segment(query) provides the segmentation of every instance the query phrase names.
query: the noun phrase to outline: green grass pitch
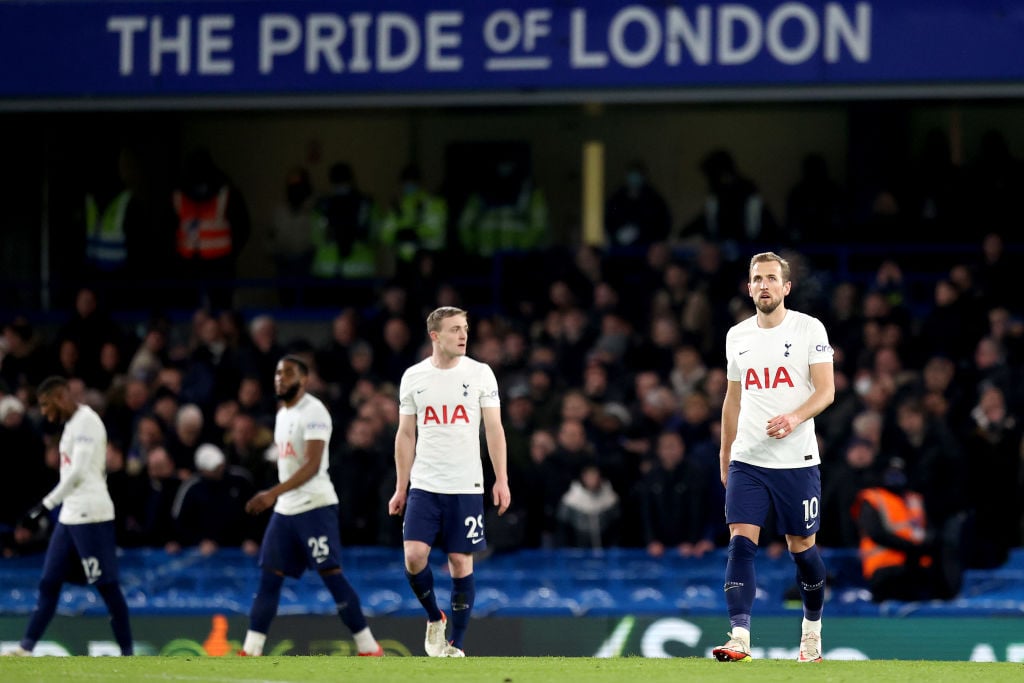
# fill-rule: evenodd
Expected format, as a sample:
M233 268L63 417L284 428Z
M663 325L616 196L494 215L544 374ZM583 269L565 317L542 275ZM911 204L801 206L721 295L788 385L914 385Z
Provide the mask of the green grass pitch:
M350 681L354 683L412 683L434 679L450 683L677 683L681 681L750 681L761 682L806 680L818 683L880 681L976 681L983 682L1024 681L1024 663L1001 663L914 661L827 661L817 665L775 660L757 660L747 663L721 663L708 659L684 658L671 659L619 658L610 659L543 657L441 659L390 657L380 659L316 656L245 658L171 657L102 658L77 656L69 657L0 658L0 680L4 683L66 683L70 681L91 681L97 683L172 681L222 683L314 683L322 681Z

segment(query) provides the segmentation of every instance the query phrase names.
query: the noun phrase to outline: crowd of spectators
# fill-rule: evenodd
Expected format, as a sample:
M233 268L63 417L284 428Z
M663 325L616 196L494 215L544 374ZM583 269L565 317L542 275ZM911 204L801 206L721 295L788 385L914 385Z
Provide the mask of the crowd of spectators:
M334 419L329 468L339 494L342 540L349 545L401 545L401 520L387 516L386 503L394 487L393 441L398 419L396 392L403 370L430 352L424 317L437 306L458 305L470 310L470 355L492 367L501 387L513 504L507 515L486 517L490 552L541 546L642 547L651 555L699 556L728 542L718 461L721 405L725 394L724 337L731 324L754 314L745 287L748 257L762 248L780 251L790 262L794 284L787 305L823 320L835 351L836 402L815 420L823 457L822 546L856 547L864 531L850 513L864 489L878 486L896 462L909 489L922 495L932 539L959 537L967 566L996 567L1024 540L1022 441L1024 437L1024 309L1014 294L1013 253L998 230L1015 225L1024 172L1000 134L990 133L970 166L954 166L941 135L933 136L908 180L859 189L866 203L831 178L822 157L808 154L781 216L774 216L728 149L712 150L701 163L707 194L699 215L678 223L642 161L632 162L606 203L605 246L551 246L546 200L520 157L499 157L462 202L430 193L416 167L401 171L402 195L390 204L375 203L357 187L354 170L342 161L331 166L331 191L317 194L305 169L290 169L266 246L275 256L281 307L246 315L232 307L234 261L251 236L244 195L204 152L188 156L171 201L147 186L132 153L122 155L113 212L92 212L73 306L57 326L24 313L5 321L0 346L0 453L7 475L0 482L0 547L4 556L39 552L46 536L14 533L18 520L57 480L56 431L40 417L34 389L49 374L67 377L77 399L102 415L109 435L108 481L117 511L117 538L123 547L198 548L207 555L226 545L255 552L267 520L244 515L245 500L276 481L274 365L285 352L302 356L312 370L309 390L327 403ZM971 237L979 248L959 254L948 271L935 268L929 246L969 221L993 229ZM869 251L869 278L837 268L834 250L857 241L878 245L918 243L921 253ZM332 316L323 334L283 339L276 314L306 304ZM196 235L192 218L227 198L237 207ZM114 322L124 310L152 312L144 325ZM177 274L173 288L149 289L142 285L166 279L168 267ZM770 553L784 548L770 527L764 533ZM385 251L394 263L369 279Z
M242 509L249 494L276 481L273 381L275 363L286 352L304 357L312 370L309 391L323 399L335 418L329 468L339 494L342 538L347 545L401 545L400 520L388 517L385 504L394 488L393 439L398 420L396 392L403 369L430 353L424 318L437 305L463 305L462 292L440 279L429 289L387 282L368 307L340 306L323 339L281 339L273 311L245 319L237 311L197 309L185 325L156 316L140 331L117 324L91 288L81 288L64 323L45 336L28 316L6 321L0 363L0 453L7 475L0 482L0 542L5 556L39 552L45 538L14 540L15 522L57 481L56 431L39 416L33 388L53 373L69 379L76 399L99 410L109 433L108 482L116 505L118 542L126 547L199 548L207 554L229 545L256 552L265 518L248 519ZM746 263L722 259L720 244L709 240L683 251L659 240L645 247L639 260L591 246L544 251L530 281L501 311L470 312L470 355L492 366L501 387L513 502L509 515L486 519L490 550L562 545L643 547L654 557L667 552L696 557L727 542L718 460L720 410L725 391L723 340L729 325L754 313L745 289ZM818 541L825 547L856 547L859 534L848 513L859 490L875 484L893 458L904 464L909 486L923 495L929 521L936 529L956 519L966 536L968 566L996 567L1022 539L1024 384L1021 380L1024 327L1012 288L1013 268L998 232L934 283L934 299L916 302L898 262L884 259L870 283L836 282L796 250L783 250L793 267L792 307L823 319L835 352L836 400L816 421L823 457L823 522Z

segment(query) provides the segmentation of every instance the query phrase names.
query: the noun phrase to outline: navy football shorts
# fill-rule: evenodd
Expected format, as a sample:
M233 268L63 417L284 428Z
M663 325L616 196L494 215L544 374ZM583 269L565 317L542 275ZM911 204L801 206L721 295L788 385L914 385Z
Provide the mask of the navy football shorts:
M483 496L479 494L440 494L412 488L408 495L403 525L403 540L421 541L432 547L436 547L447 553L472 553L486 549L483 518Z
M805 537L816 533L820 527L821 490L820 469L817 465L790 469L774 469L755 466L747 463L732 461L729 465L726 493L726 524L743 523L764 527L770 509L774 507L776 514L776 527L779 533Z
M338 505L329 505L294 515L286 515L274 512L265 532L259 555L259 566L268 571L279 571L288 577L299 577L308 569L320 572L341 567Z
M45 557L41 576L43 580L66 582L81 585L96 585L118 581L118 566L116 552L115 526L113 520L104 522L67 525L58 522L53 531Z

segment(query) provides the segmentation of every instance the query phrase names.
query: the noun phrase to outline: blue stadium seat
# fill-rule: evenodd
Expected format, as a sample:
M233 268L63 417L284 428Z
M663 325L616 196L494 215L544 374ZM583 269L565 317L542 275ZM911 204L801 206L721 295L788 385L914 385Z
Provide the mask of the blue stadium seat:
M604 551L536 549L481 557L475 569L477 592L474 616L723 614L726 604L721 589L726 555L719 549L702 558L651 558L641 549L613 549ZM122 586L131 609L137 613L206 614L215 611L247 615L261 573L254 558L226 549L207 559L190 550L171 557L160 550L123 550L120 563ZM965 571L963 587L956 599L944 602L875 604L863 583L856 549L824 550L823 554L830 574L827 610L832 616L1021 615L1024 611L1024 549L1014 549L1008 562L997 569ZM422 608L406 584L401 552L391 548L346 548L343 552L343 567L370 615L422 616ZM34 609L42 555L4 560L0 565L0 614L23 615ZM799 604L786 598L795 585L793 564L786 555L777 559L757 557L757 614L791 614ZM335 614L334 600L315 572L307 572L298 580L288 580L282 592L280 614ZM94 589L69 585L63 590L58 608L61 614L105 614L105 607ZM430 555L439 604L450 603L450 586L444 554Z

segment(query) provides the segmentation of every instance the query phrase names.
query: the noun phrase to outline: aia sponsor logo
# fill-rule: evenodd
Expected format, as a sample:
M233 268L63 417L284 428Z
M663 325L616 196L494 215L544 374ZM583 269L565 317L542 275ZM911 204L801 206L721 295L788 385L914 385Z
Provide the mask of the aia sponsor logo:
M296 458L297 454L291 442L284 442L283 444L279 444L278 446L279 458Z
M794 388L794 383L785 367L779 367L774 369L764 367L761 371L754 368L747 368L744 383L744 389L773 389L780 386Z
M431 406L426 406L424 410L422 424L425 426L430 424L443 425L449 425L459 423L463 423L468 425L470 421L467 410L463 405L459 404L450 410L447 405L443 405L438 408Z

